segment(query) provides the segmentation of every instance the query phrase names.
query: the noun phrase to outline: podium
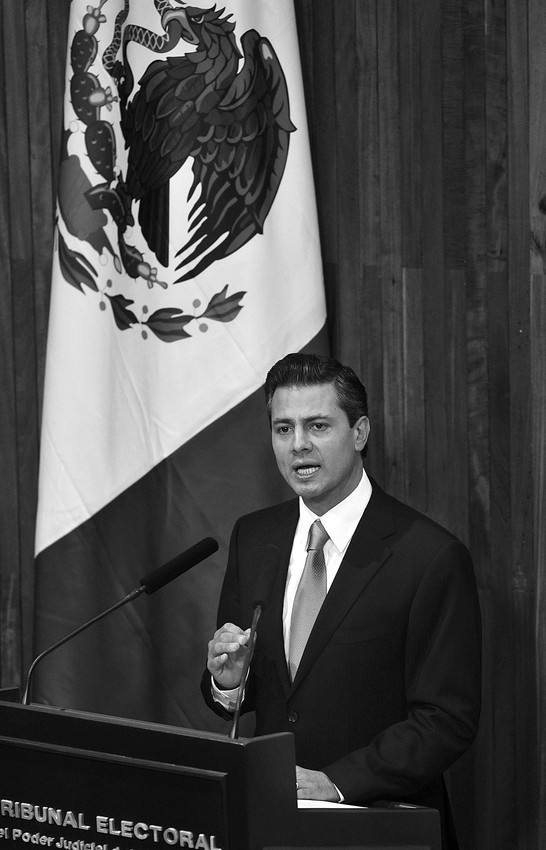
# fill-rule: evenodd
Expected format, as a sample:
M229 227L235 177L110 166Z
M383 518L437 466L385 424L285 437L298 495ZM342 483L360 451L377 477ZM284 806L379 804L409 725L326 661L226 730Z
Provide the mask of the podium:
M297 809L293 736L288 733L232 740L223 735L49 707L0 702L0 849L45 847L57 850L156 850L171 847L211 850L281 850L338 848L353 850L441 850L439 815L435 810L418 807L388 808L356 808L344 807Z

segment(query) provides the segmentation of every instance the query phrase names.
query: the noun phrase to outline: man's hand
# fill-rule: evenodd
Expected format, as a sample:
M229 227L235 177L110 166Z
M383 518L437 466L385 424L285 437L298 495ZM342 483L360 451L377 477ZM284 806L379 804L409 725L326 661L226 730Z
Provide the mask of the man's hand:
M302 768L296 765L296 771L297 793L298 799L320 800L332 802L339 802L339 794L335 786L323 772Z
M246 646L251 629L244 631L232 623L226 623L219 629L215 633L208 645L208 656L207 667L221 690L228 690L238 687L241 679L243 665L247 650Z

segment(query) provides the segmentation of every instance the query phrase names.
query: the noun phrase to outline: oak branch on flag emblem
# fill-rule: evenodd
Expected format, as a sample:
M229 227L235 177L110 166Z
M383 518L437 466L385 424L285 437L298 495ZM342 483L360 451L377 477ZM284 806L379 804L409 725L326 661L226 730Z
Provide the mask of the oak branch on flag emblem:
M89 6L70 42L69 99L74 118L64 135L59 196L57 239L58 261L63 279L84 294L88 289L98 294L102 311L110 308L116 327L123 331L139 325L144 339L150 330L162 342L190 338L192 322L233 321L240 312L245 291L229 292L226 283L203 302L193 301L194 313L168 304L138 316L126 291L116 291L114 275L103 285L88 248L100 255L109 254L118 276L167 290L172 285L193 280L216 263L221 274L221 262L262 233L283 177L289 150L290 134L296 129L291 120L286 78L272 43L252 28L243 33L238 47L232 15L220 10L158 0L136 4L133 14L128 0L114 19L109 21L107 0L95 7ZM180 170L191 167L182 204L173 205L172 185ZM146 26L135 16L146 7ZM150 11L155 18L155 28L151 28Z

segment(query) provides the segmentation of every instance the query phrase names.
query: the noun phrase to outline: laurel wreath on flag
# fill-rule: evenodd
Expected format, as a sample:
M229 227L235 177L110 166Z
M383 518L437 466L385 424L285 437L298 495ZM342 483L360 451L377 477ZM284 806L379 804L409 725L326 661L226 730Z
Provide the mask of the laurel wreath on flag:
M111 253L117 273L124 271L132 279L144 278L150 290L155 284L167 290L168 284L157 279L157 269L151 266L137 248L127 243L123 235L133 221L120 176L116 176L116 142L112 123L100 118L101 108L112 109L112 102L118 100L109 87L103 88L98 79L90 70L98 52L96 33L107 20L101 10L107 0L101 0L98 7L88 6L82 21L82 28L75 32L70 49L71 78L70 83L71 102L77 117L85 126L85 148L91 164L104 182L91 186L76 155L65 156L61 166L61 184L59 194L59 211L68 233L79 239L84 235L86 241L100 253L105 250ZM142 337L146 339L150 330L160 341L169 342L190 338L188 326L195 321L202 332L208 329L207 321L232 322L242 309L241 300L246 293L242 291L228 294L228 284L212 296L202 311L197 312L202 305L200 299L193 299L194 313L187 313L179 307L163 307L152 312L144 305L140 320L132 308L135 302L121 294L110 294L104 290L113 286L113 280L107 280L105 287L99 291L97 270L84 254L70 246L60 230L57 221L57 247L60 267L64 279L82 293L85 287L101 294L100 309L105 310L110 305L116 326L121 332L140 324ZM103 210L108 210L118 230L119 255L115 252L105 229L108 222Z

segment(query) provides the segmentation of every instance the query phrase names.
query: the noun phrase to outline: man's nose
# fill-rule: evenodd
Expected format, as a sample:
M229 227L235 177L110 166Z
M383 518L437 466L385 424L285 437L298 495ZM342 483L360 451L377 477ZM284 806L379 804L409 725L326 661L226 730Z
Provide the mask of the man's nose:
M296 453L307 450L311 448L311 443L310 438L308 432L305 428L301 428L295 427L293 434L293 439L292 450Z

